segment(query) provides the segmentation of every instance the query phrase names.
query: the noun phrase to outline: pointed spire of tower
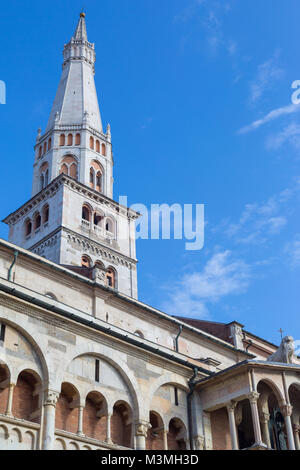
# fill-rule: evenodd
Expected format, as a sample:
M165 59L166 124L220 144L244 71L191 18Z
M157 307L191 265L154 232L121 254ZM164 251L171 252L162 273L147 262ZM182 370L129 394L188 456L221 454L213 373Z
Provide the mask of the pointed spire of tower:
M85 19L85 13L81 12L77 27L75 32L74 39L78 40L87 41L87 33Z
M70 41L64 47L63 55L64 59L62 75L49 119L46 132L50 131L55 125L82 125L84 120L85 113L88 113L90 126L98 132L103 132L94 78L95 50L95 45L87 41L87 32L85 18L85 13L81 12L75 34Z

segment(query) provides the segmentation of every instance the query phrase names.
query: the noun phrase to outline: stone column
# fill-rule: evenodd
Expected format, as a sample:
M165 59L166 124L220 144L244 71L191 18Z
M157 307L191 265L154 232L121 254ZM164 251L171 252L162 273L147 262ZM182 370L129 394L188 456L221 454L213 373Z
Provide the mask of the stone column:
M260 424L258 408L257 402L260 395L256 392L251 392L248 396L248 398L250 402L252 417L254 434L255 440L255 444L261 445L262 443L262 438Z
M111 414L107 414L106 419L106 442L109 444L113 444L111 437L111 419L112 415Z
M9 386L9 390L7 403L6 414L8 416L12 416L12 412L13 396L14 389L15 385L14 383L10 383Z
M287 433L288 443L289 450L296 450L294 438L292 425L291 418L293 407L289 404L283 407L282 411L284 416L286 429Z
M146 440L147 434L149 427L149 423L145 421L141 421L136 423L136 430L135 434L136 440L136 450L146 450Z
M263 442L267 445L268 449L271 449L271 444L269 428L270 414L266 412L262 412L261 417L261 422L263 430L262 429L263 438Z
M78 427L77 434L81 436L83 436L83 418L84 406L82 405L81 404L78 408Z
M163 433L163 450L168 450L168 438L167 440L168 434L168 430L165 430L164 428Z
M296 424L294 424L293 427L294 432L294 436L295 446L296 450L300 450L300 441L299 436L300 426Z
M43 450L52 450L53 448L55 436L55 414L57 401L59 396L59 392L48 391L43 405L44 409L44 418L43 441Z
M232 450L239 450L238 440L236 427L235 418L235 410L237 403L238 402L231 402L227 404L227 408L229 420L231 438L232 446Z

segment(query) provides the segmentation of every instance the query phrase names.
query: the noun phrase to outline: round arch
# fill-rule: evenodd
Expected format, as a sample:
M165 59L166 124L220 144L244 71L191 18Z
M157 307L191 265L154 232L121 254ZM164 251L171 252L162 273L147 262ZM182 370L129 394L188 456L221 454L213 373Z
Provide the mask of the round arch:
M66 372L71 362L80 357L88 355L96 357L105 361L118 371L127 386L131 396L134 419L141 419L141 415L144 415L144 398L141 393L139 385L134 375L133 371L130 370L124 361L121 354L108 348L104 345L86 344L82 344L76 348L73 354L68 358L62 377L66 375ZM62 378L57 377L58 382L62 382Z
M22 323L20 318L20 323L16 324L8 319L2 316L0 319L0 323L4 323L18 331L22 335L23 335L31 345L35 351L40 361L42 372L42 381L48 383L49 379L49 367L45 359L46 355L38 344L34 337L32 333L28 332L29 325L26 322L26 326L27 330L21 326ZM15 371L11 371L11 379L15 384L17 378L19 374L22 370L17 370ZM32 369L32 363L28 364L28 368L25 361L19 369L25 369L27 368ZM0 362L1 360L1 351L0 353ZM5 363L5 355L3 360Z

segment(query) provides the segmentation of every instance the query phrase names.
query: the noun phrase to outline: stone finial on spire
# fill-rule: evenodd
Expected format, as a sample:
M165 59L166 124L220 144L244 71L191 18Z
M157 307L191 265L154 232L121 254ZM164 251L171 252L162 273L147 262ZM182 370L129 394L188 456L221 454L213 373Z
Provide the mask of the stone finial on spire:
M78 40L87 41L87 32L85 20L85 16L86 16L84 12L82 12L81 11L80 16L75 33L74 38L74 39Z

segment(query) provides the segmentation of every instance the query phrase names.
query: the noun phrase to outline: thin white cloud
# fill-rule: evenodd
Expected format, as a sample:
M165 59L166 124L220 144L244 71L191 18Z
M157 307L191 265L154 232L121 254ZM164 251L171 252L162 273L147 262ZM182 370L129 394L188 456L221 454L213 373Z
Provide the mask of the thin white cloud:
M275 81L281 79L284 74L284 70L277 65L278 55L277 51L272 58L266 61L258 66L257 74L255 78L250 85L250 101L253 105L262 97L265 92Z
M298 180L294 185L272 196L265 202L260 204L256 203L246 205L238 221L236 222L231 222L227 219L223 221L220 225L211 230L217 234L221 232L226 236L236 243L246 245L263 244L270 240L270 238L280 233L287 224L289 212L287 204L290 200L300 194L300 184Z
M266 143L266 148L269 150L276 150L280 148L285 144L289 144L290 145L298 150L300 149L300 125L296 123L291 123L281 131L276 134L272 134L267 138Z
M202 270L189 273L183 275L181 280L167 288L169 298L163 303L162 308L172 315L187 316L201 318L209 318L209 304L216 303L227 296L235 294L240 294L246 291L250 280L250 267L242 259L234 259L230 250L216 252L208 261Z
M300 234L298 234L293 241L290 242L286 244L284 252L287 258L287 261L289 265L292 269L299 268L300 266Z
M299 105L292 104L287 106L278 108L273 110L266 115L262 118L251 123L251 124L241 128L238 132L238 134L245 134L257 129L263 125L276 119L284 115L294 114L300 111L300 105Z

